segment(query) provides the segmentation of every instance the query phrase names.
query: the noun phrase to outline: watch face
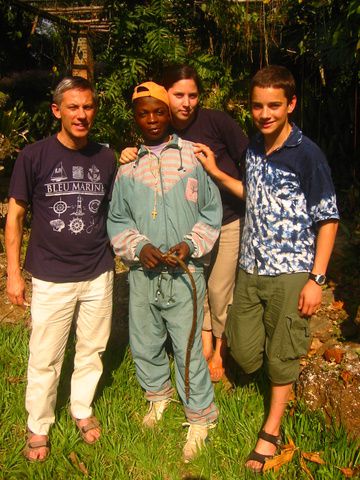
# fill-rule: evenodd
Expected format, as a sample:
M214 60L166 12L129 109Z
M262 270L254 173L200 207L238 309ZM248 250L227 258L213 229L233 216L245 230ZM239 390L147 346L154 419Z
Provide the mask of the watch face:
M326 276L321 274L317 274L310 273L309 276L310 279L314 280L317 284L321 286L325 284L326 282Z

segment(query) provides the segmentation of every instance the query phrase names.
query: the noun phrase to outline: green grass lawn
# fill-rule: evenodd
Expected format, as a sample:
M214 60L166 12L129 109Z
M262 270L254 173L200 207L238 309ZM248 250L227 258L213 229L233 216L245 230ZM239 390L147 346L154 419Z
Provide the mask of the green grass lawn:
M248 479L260 477L246 471L243 467L246 457L255 444L257 433L261 426L267 397L266 382L260 377L253 383L241 386L239 377L234 387L230 389L221 383L216 386L216 400L220 410L220 416L217 428L211 431L208 446L200 456L189 465L183 464L181 458L186 431L181 425L185 420L181 404L177 402L171 403L159 427L153 430L145 430L141 425L141 421L148 408L136 379L134 367L128 348L126 338L121 338L120 332L113 334L104 360L105 370L95 404L95 412L104 427L101 442L91 446L81 441L67 410L72 357L71 341L65 362L59 390L57 421L50 434L51 456L44 464L29 464L22 455L25 435L26 415L24 407L24 397L26 382L27 346L29 333L25 325L0 325L0 478L8 480L17 479L51 480L80 479L87 476L70 459L70 454L75 454L88 472L88 478L95 479L171 480L180 479L187 480ZM291 463L285 465L277 472L266 473L263 478L270 479L298 480L311 478L300 468L300 451L321 452L326 464L322 465L306 462L315 480L332 480L345 478L338 468L360 463L359 445L348 440L341 429L326 426L322 415L307 412L304 407L297 406L292 415L288 414L284 422L285 435L290 436L298 449Z

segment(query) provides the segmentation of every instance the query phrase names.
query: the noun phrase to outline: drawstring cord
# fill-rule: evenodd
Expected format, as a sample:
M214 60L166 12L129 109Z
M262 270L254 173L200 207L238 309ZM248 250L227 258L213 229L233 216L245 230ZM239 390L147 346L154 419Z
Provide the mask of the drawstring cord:
M163 273L161 272L158 277L157 289L155 293L155 297L154 301L158 303L160 295L161 296L163 300L165 296L163 292L162 287ZM175 301L174 297L173 284L173 278L171 277L169 282L170 286L169 290L168 299L166 305L170 305L170 303L174 303Z
M155 302L158 302L160 294L164 299L164 295L161 288L161 284L163 279L163 276L161 272L158 278L158 280L157 289L155 295Z
M186 172L186 170L183 166L182 152L180 148L179 150L180 160L180 168L179 166L178 171L181 171Z
M175 302L173 289L173 277L171 277L170 282L170 290L168 299L167 304L168 305L170 305L170 303L174 303Z

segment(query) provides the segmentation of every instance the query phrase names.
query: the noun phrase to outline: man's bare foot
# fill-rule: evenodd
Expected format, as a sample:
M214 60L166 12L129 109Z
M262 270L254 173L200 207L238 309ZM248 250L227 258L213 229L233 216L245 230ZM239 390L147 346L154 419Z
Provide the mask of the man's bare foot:
M213 354L213 338L212 331L210 330L202 330L202 336L203 354L204 356L206 361L209 362Z
M42 462L46 460L50 452L49 439L47 435L39 435L35 434L28 429L26 444L25 448L23 453L27 460L31 462Z

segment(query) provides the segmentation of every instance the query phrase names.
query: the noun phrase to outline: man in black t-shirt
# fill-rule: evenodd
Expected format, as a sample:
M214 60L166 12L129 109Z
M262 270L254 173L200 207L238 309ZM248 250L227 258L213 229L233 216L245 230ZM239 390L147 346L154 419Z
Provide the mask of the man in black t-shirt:
M9 207L5 237L8 265L7 293L11 303L22 306L27 306L24 280L21 273L20 259L23 225L28 206L32 212L31 233L24 268L32 274L32 299L31 304L32 326L26 397L26 408L28 412L28 435L24 454L29 461L44 461L50 453L48 432L54 421L54 410L60 373L71 324L75 322L77 339L74 370L71 383L71 414L84 441L88 443L95 443L101 435L99 423L92 413L91 405L102 370L101 355L105 349L110 332L112 304L113 260L106 232L106 213L116 167L114 153L107 148L89 141L88 136L96 114L96 94L91 84L81 77L67 77L60 82L54 92L52 112L61 123L60 133L28 146L20 153L16 162L9 189Z

